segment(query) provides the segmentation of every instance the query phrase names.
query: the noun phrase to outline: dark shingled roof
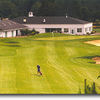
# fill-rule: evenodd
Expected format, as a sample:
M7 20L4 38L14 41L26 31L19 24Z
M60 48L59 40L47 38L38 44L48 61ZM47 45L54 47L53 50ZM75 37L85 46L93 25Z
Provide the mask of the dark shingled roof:
M0 30L4 30L17 29L22 29L26 27L23 25L10 20L0 20Z
M68 17L39 17L35 16L37 17L19 17L12 20L19 23L21 23L19 24L85 24L90 23L90 22L82 20L76 18ZM47 21L44 23L43 22L44 19ZM23 21L23 19L26 19L26 22Z

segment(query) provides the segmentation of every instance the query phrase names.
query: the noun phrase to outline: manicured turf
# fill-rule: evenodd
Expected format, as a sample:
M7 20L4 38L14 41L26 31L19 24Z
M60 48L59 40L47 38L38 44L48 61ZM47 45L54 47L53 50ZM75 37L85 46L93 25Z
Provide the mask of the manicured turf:
M96 28L98 29L92 29L97 32L95 33L100 33L100 29Z
M100 55L100 47L97 47L93 45L86 44L83 42L90 40L100 39L100 36L80 36L60 35L54 34L53 36L55 36L53 40L52 37L52 34L48 33L50 34L35 35L37 36L32 37L18 38L0 39L0 93L3 94L55 94L78 94L79 90L80 87L83 94L84 92L84 79L88 79L88 82L91 84L94 80L96 83L98 94L100 91L97 87L100 87L100 79L97 80L97 76L99 75L100 71L100 65L96 65L91 59L91 57ZM36 67L38 63L41 67L41 70L43 74L43 76L37 76L37 69ZM39 40L39 39L44 37L44 35L46 35L45 36L44 40ZM51 35L50 39L49 35Z

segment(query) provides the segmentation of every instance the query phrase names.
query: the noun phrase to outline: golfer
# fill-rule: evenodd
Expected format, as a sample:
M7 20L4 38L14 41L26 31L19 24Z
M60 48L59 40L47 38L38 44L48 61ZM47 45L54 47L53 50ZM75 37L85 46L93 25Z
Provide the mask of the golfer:
M40 72L40 67L41 66L37 65L37 74L38 72L41 76L42 74L41 70Z

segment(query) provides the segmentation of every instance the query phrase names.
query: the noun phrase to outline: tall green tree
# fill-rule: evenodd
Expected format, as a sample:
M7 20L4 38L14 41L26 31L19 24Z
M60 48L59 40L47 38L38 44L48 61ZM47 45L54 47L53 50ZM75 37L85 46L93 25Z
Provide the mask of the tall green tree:
M89 9L86 7L82 7L80 10L81 15L81 19L88 20L89 20L90 16L91 18L90 14L91 16Z
M32 11L37 15L39 15L41 6L42 6L42 3L38 1L32 5L31 11Z
M68 17L69 16L70 16L78 18L85 20L92 21L94 21L98 19L100 20L100 0L0 0L0 17L7 17L11 18L21 16L27 16L28 12L32 10L35 14L37 16L65 16L67 12Z
M7 0L8 1L5 0L4 1L0 1L0 16L3 17L13 18L13 17L17 16L17 12L16 5L11 2Z

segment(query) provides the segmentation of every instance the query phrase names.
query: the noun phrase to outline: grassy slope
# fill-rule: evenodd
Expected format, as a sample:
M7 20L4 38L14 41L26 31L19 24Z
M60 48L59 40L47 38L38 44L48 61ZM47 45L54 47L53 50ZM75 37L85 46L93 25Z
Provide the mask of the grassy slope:
M0 93L11 93L9 94L15 93L19 93L17 94L24 93L52 93L65 93L72 94L70 93L77 94L80 86L81 90L82 88L82 94L84 89L83 86L85 85L83 84L85 77L90 82L95 81L97 86L100 86L100 80L96 79L100 71L99 72L100 68L99 65L96 65L90 62L94 62L90 59L86 59L85 55L86 56L90 56L88 57L99 55L100 53L100 47L92 46L94 45L84 44L84 41L96 39L100 39L100 36L63 36L67 38L62 41L62 39L56 42L56 38L58 38L58 36L55 37L55 40L51 41L45 40L45 41L37 40L33 40L37 38L36 37L21 38L5 39L1 39L0 42ZM43 73L42 77L37 76L36 73L37 73L36 66L37 64L41 65L41 69ZM44 35L50 40L48 35L44 34L42 35L38 35L39 39L41 36L41 39ZM80 38L84 38L85 39L80 39Z
M100 33L100 29L94 29L93 30L97 32L95 33Z

